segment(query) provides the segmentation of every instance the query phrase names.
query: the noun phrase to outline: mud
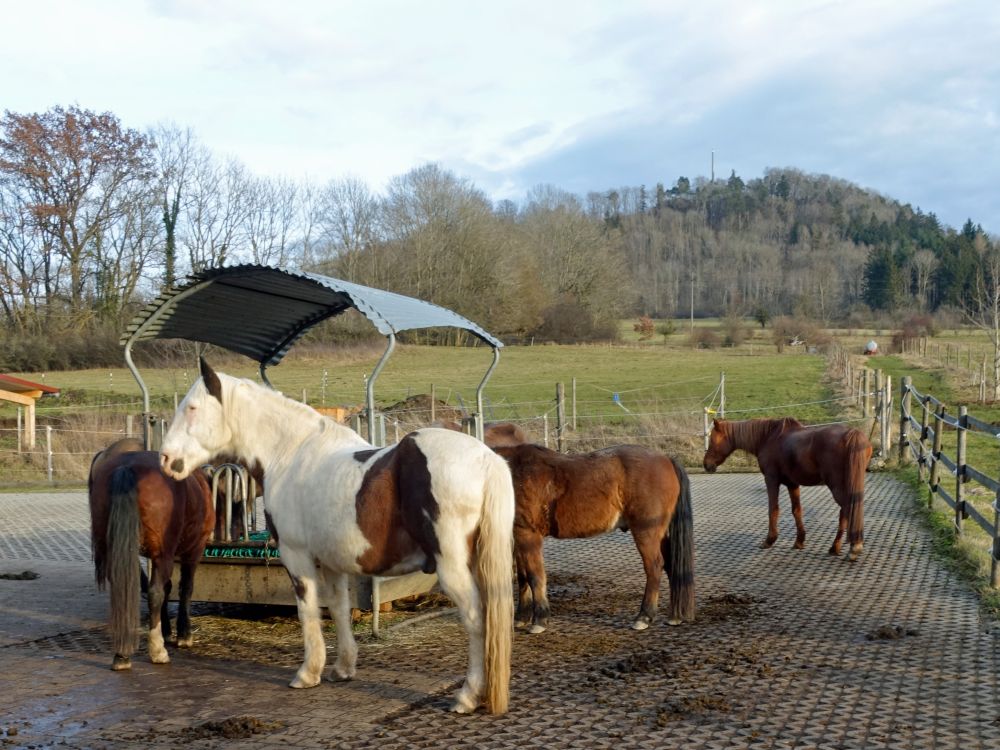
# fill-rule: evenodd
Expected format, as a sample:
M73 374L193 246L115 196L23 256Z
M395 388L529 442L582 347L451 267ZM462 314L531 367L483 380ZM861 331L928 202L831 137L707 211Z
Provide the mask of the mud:
M884 625L866 634L867 640L898 640L906 637L919 635L919 631L898 625Z
M0 573L0 580L34 580L40 577L38 573L28 570L26 570L19 573Z

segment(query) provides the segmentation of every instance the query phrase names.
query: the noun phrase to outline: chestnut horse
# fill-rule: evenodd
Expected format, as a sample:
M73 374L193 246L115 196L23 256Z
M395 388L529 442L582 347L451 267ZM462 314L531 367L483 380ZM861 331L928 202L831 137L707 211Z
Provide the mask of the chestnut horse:
M517 622L533 633L544 632L550 614L542 550L544 537L567 538L589 537L617 529L631 531L646 573L645 589L639 613L632 627L637 630L647 629L657 613L661 572L667 572L670 585L669 624L676 625L695 616L693 527L689 480L686 471L672 458L643 447L631 445L616 446L581 455L569 455L528 443L493 449L507 460L514 480L516 504L514 526L515 556L519 591Z
M492 448L503 446L514 445L527 442L527 437L520 427L512 423L506 422L502 423L487 423L484 427L484 436L483 443ZM447 420L433 422L430 426L448 429L459 432L464 432L463 426L456 422Z
M872 454L872 447L862 431L843 425L808 427L791 418L732 421L718 419L714 421L703 463L705 471L714 472L734 450L743 449L755 455L766 484L769 508L768 534L760 547L769 549L777 539L778 503L780 485L787 486L797 531L794 548L803 549L805 537L800 498L800 486L827 485L840 508L838 530L828 554L840 555L842 536L846 530L850 547L849 560L855 561L863 550L863 504L865 473Z
M181 567L176 643L178 647L191 646L190 605L195 570L214 525L215 515L209 485L201 470L181 482L171 479L161 471L157 452L141 450L140 441L125 438L97 454L92 462L88 483L91 524L91 543L97 584L101 588L110 582L110 613L109 626L114 654L112 670L128 670L137 645L141 569L139 555L149 557L151 568L147 591L149 615L149 654L153 663L168 663L170 658L163 643L171 637L171 628L167 604L175 559Z
M513 610L511 583L514 494L508 465L477 439L447 430L427 428L408 434L395 446L376 449L351 429L253 381L216 373L202 360L201 374L178 408L161 448L162 468L179 480L218 455L233 455L249 466L259 461L264 472L264 508L283 563L293 583L304 640L305 659L290 684L294 688L310 688L320 683L327 655L318 611L321 596L335 620L338 653L332 676L350 680L356 673L357 648L351 628L348 586L349 575L400 575L414 571L437 572L442 590L455 603L469 638L469 665L451 710L470 714L484 701L492 713L504 713L508 706Z

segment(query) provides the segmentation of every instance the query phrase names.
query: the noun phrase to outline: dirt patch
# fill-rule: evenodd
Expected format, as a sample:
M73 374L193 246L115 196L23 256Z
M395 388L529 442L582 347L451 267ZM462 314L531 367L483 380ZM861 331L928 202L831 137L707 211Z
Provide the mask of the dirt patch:
M0 580L34 580L40 577L38 573L28 570L26 570L19 573L0 573Z
M384 413L413 428L419 425L431 422L431 407L432 401L429 394L416 394L383 409ZM465 413L460 409L453 407L438 399L434 401L434 420L452 421L461 423Z
M209 721L197 726L179 730L176 735L181 739L188 740L220 738L227 739L245 739L257 734L267 733L284 728L284 724L280 722L264 722L254 717L246 716L228 718L220 721Z
M715 713L729 713L733 708L725 696L717 694L684 697L680 699L667 701L656 711L656 724L662 727L674 722Z
M736 618L746 618L755 614L757 605L761 604L766 600L746 594L729 593L712 597L699 605L696 621L702 624L714 623Z
M898 640L906 637L919 635L919 631L901 626L897 625L883 625L866 634L866 638L871 641L880 640Z

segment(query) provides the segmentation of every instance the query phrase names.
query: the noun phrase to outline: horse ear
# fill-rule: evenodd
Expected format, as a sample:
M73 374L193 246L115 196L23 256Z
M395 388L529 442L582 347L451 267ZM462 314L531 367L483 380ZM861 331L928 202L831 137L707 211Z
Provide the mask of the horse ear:
M200 357L200 365L201 375L209 394L222 402L222 391L221 382L218 376L207 363L204 357Z

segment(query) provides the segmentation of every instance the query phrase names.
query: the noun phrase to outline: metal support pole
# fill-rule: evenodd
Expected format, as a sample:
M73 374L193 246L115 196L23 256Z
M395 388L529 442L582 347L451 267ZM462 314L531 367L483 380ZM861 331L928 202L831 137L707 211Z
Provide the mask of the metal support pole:
M703 428L704 448L707 452L709 448L709 437L710 433L709 426L709 410L706 406L703 413Z
M374 447L384 447L377 440L374 400L374 385L377 378L394 349L395 343L395 337L394 333L390 333L387 338L388 342L387 346L383 354L372 373L367 380L366 387L366 404L368 435L368 440Z
M17 450L18 454L22 454L22 436L23 426L22 419L23 415L22 411L22 407L18 406L17 409Z
M871 417L871 370L866 367L863 371L863 381L862 385L863 391L862 395L863 415L865 419Z
M720 396L719 417L723 419L725 418L726 397L725 392L725 378L726 380L725 372L722 372L720 378Z
M486 384L497 366L499 361L500 353L498 347L493 347L493 361L480 383L476 392L477 414L479 417L476 422L476 436L481 442L484 438L483 400L483 395Z

